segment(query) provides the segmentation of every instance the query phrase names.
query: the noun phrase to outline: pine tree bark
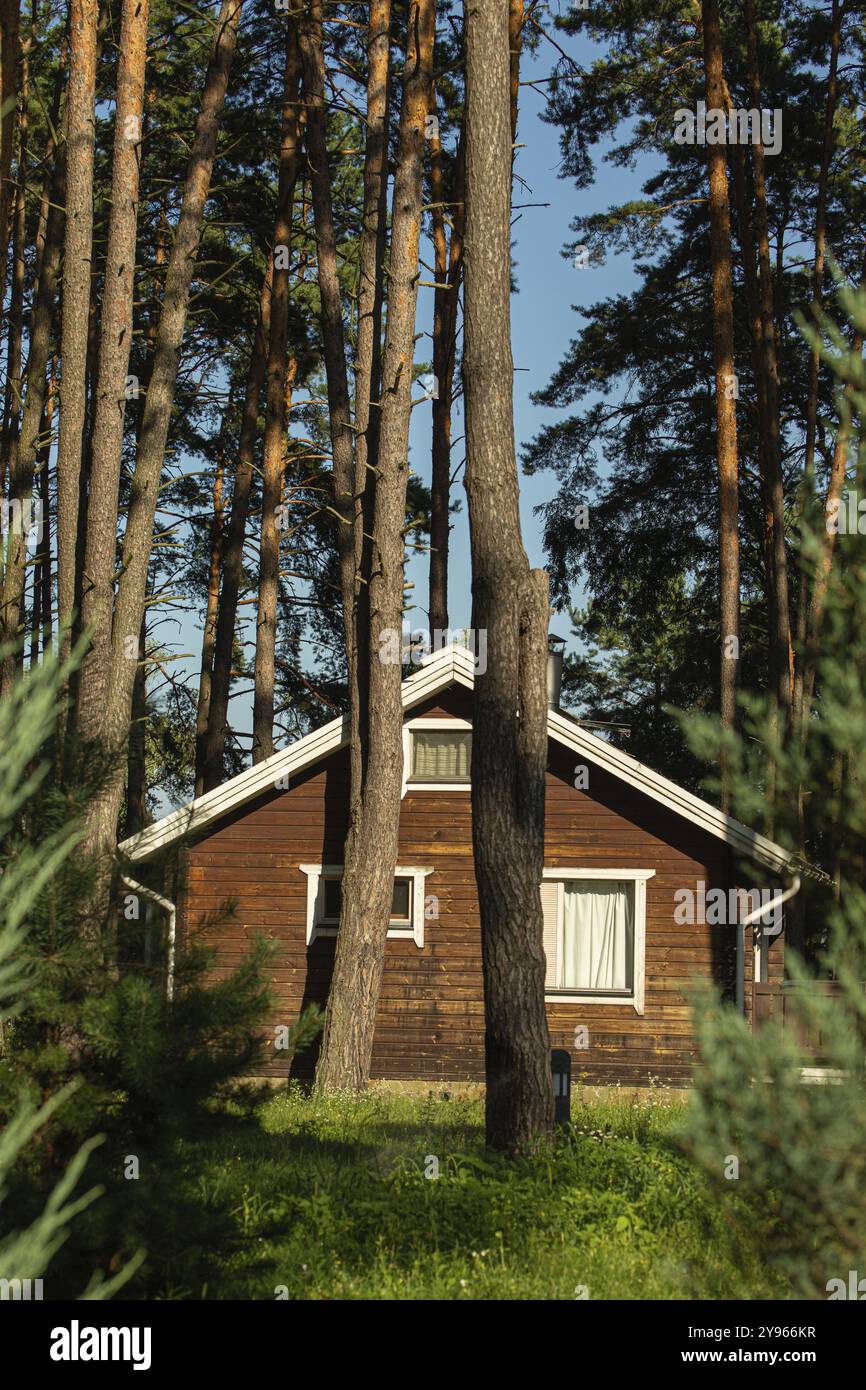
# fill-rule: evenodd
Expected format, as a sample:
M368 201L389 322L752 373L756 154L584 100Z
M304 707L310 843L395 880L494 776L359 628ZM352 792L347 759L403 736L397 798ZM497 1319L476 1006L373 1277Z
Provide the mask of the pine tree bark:
M127 837L135 834L149 822L147 802L146 749L147 692L147 667L146 662L147 632L146 612L142 619L138 649L138 657L133 685L131 719L127 756L126 797L124 832Z
M120 755L128 737L132 697L159 485L163 466L194 269L200 243L223 108L236 42L243 0L222 0L186 175L177 228L167 270L165 288L132 480L114 619L104 725L106 746ZM88 847L107 849L113 844L123 789L123 769L121 765L89 808L85 823L85 842Z
M70 627L75 606L79 495L87 404L87 363L93 244L93 186L96 76L99 0L70 0L69 49L69 77L66 101L67 170L65 240L63 261L60 414L57 466L58 556L58 618L61 626L60 645L62 654L68 653L71 640Z
M36 488L40 513L41 535L40 546L33 560L33 588L30 659L31 668L38 662L40 652L50 648L52 616L51 587L51 542L49 473L54 407L57 396L56 357L53 362L44 409L41 433L41 443L36 462Z
M435 16L435 0L414 0L410 7L392 210L387 321L382 374L383 383L370 583L369 752L358 821L350 829L345 848L341 915L322 1047L316 1074L316 1090L363 1089L369 1079L376 1014L381 984L397 854L402 778L402 663L380 659L383 634L402 633L408 448L423 189L425 125L430 103Z
M18 81L20 19L20 0L0 0L0 203L0 307L5 301L5 297L11 191L11 173L15 127L16 97Z
M350 819L356 819L368 752L367 727L369 652L369 578L371 566L370 536L373 524L381 403L381 337L384 291L384 262L387 228L388 159L388 119L391 48L391 0L371 0L367 42L368 62L363 214L359 266L357 342L355 348L354 402L355 475L353 504L354 528L354 577L352 631L357 653L357 682L350 701L350 740L355 777L350 792Z
M433 342L433 370L438 389L432 405L431 512L428 616L431 633L448 630L448 569L450 534L451 443L452 403L456 358L457 326L465 217L465 142L461 131L457 153L451 212L451 237L446 251L445 218L446 191L442 168L441 141L437 133L431 143L431 200L433 204L433 231L435 276Z
M841 50L842 28L845 11L843 0L832 0L830 48L822 148L816 202L812 288L813 314L822 307L827 238L826 219L830 169L834 147L834 127L838 96L838 63ZM820 354L813 347L810 354L806 420L806 438L803 477L801 491L801 510L810 511L815 493L815 444L816 440L820 366ZM802 738L805 732L804 709L807 676L804 668L808 660L805 649L808 635L809 614L812 603L807 572L801 569L797 618L797 642L798 656L795 667L793 698L793 722Z
M733 387L735 381L731 233L726 151L724 145L708 145L710 236L717 465L719 480L720 630L720 712L723 725L731 728L735 722L739 651L739 607L738 456L736 406ZM702 0L704 63L707 108L724 109L724 80L721 35L717 0ZM727 765L723 758L723 803L728 804Z
M26 387L19 439L11 441L8 471L10 482L10 501L19 507L23 516L31 500L36 459L42 442L41 434L47 389L47 376L63 235L66 160L64 144L55 162L43 250L35 286L30 316ZM26 562L26 527L10 525L5 548L5 565L0 606L0 644L12 643L19 637ZM0 671L0 697L7 692L17 670L17 657L10 650L4 657Z
M476 675L473 721L472 774L473 849L481 919L485 1004L486 1132L489 1146L515 1153L552 1128L553 1106L548 1031L544 1001L545 968L540 887L543 867L544 795L547 752L546 642L548 610L546 574L530 569L521 538L513 414L513 365L510 336L510 238L512 143L509 11L500 0L467 0L465 11L466 59L466 222L464 262L464 380L467 440L466 476L472 555L474 626L487 633L487 668Z
M820 549L810 592L806 626L806 641L800 664L802 692L798 715L800 722L800 737L804 742L810 716L817 672L816 665L836 544L836 532L825 524L820 540ZM852 417L857 408L856 392L850 382L844 388L824 506L825 517L840 504L845 481L849 449L853 432ZM863 334L855 331L850 349L854 356L862 355L864 342ZM866 286L866 264L860 287Z
M758 260L758 285L761 323L760 360L766 411L767 435L765 441L768 498L772 512L771 553L773 571L771 589L771 640L774 646L775 695L783 726L790 720L792 700L792 676L790 661L792 646L785 522L785 508L780 411L780 375L771 265L764 150L759 136L753 147L755 206ZM745 0L745 11L751 107L758 112L763 108L754 0Z
M148 0L123 0L117 86L111 201L99 346L90 476L81 589L82 625L91 628L91 642L79 674L77 726L80 737L90 740L100 737L107 691L115 585L119 490L126 409L126 389L132 339L140 163L148 24ZM65 600L75 596L74 580Z
M12 228L12 280L7 322L7 377L4 401L2 440L0 444L0 496L5 492L7 458L14 439L16 443L19 435L23 386L22 353L25 279L26 275L26 207L28 160L29 96L29 55L32 41L28 37L21 45L18 162Z
M273 755L273 736L277 614L279 591L280 528L279 512L284 471L290 292L289 252L291 239L292 211L299 156L299 94L301 69L297 17L290 14L287 23L286 52L278 188L278 204L275 231L275 253L272 284L263 448L262 508L254 686L252 763L256 764Z
M214 478L212 498L212 516L209 539L209 557L206 610L203 628L196 725L196 770L195 797L200 796L204 790L202 778L212 690L213 669L218 617L225 521L225 512L223 496L225 468L225 441L226 417L224 417ZM231 397L226 409L227 417L232 412Z
M301 19L300 42L304 74L305 138L316 238L322 348L326 375L332 462L333 506L343 614L351 731L350 744L350 824L358 816L362 776L361 735L358 727L359 691L357 628L355 613L355 449L346 357L342 301L337 259L337 242L331 195L331 174L326 135L325 77L322 0L311 0Z
M832 0L830 49L822 149L816 201L812 292L814 309L822 305L827 242L826 217L830 169L834 146L834 126L838 95L838 65L841 48L842 27L845 11L844 0ZM807 401L805 462L804 469L806 485L811 488L813 481L817 416L820 355L813 347L810 356L809 387Z

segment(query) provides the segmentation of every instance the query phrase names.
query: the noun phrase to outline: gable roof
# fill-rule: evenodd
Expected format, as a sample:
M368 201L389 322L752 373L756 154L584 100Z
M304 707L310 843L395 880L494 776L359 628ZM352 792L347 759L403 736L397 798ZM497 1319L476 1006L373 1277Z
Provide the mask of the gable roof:
M231 811L276 786L277 780L300 772L349 743L349 716L340 716L220 786L166 816L121 843L120 851L134 861L144 861L176 840L198 833ZM734 848L777 871L783 869L793 857L790 852L586 730L556 709L548 710L548 736ZM472 690L474 683L474 658L466 648L453 643L430 657L402 683L403 714L453 684Z

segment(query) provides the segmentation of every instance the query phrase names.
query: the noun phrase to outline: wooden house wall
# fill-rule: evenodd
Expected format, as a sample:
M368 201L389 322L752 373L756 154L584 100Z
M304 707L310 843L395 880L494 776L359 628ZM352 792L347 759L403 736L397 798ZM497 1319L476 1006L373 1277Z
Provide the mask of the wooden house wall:
M588 791L574 789L575 755L551 742L547 784L545 866L655 869L647 885L646 1010L639 1016L631 1005L548 1003L551 1045L570 1050L575 1074L594 1082L644 1083L653 1076L671 1084L689 1080L694 1054L685 989L692 974L710 975L734 990L735 942L733 928L674 924L674 892L703 878L708 886L726 886L730 872L727 845L591 764ZM300 863L341 863L346 824L348 766L344 750L297 777L288 789L266 794L236 811L187 852L181 927L217 944L219 972L236 966L257 931L277 939L278 955L272 972L275 1009L268 1027L292 1022L307 1002L325 1003L334 949L334 939L317 939L308 950L305 938L307 882ZM460 791L410 792L401 803L399 864L434 867L424 890L438 898L440 918L426 922L423 949L410 940L389 939L375 1036L373 1077L439 1081L483 1079L483 1002L479 916L473 866L469 792ZM456 688L409 714L469 716L469 694ZM272 1077L287 1074L286 1055L269 1047L264 1072ZM310 1075L315 1057L314 1050L296 1059L292 1075ZM201 925L234 898L235 914L203 929ZM575 1050L575 1029L587 1027L589 1048ZM745 996L751 1005L751 979Z

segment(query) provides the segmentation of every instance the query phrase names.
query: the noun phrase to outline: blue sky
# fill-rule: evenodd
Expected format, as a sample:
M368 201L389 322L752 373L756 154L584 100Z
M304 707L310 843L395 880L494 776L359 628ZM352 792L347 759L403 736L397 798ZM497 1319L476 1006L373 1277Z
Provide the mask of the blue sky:
M546 105L542 88L521 86L516 172L527 186L515 185L514 203L548 204L516 211L512 242L518 292L512 296L512 346L514 362L514 410L517 451L558 413L532 404L531 395L546 385L583 321L573 308L628 289L636 280L629 254L614 255L604 264L578 269L562 253L564 245L574 240L569 228L574 217L590 213L635 196L643 175L604 164L598 151L596 184L588 190L576 191L571 181L560 178L559 131L541 118ZM468 517L461 480L462 511L453 519L449 575L449 616L452 629L469 625L471 607ZM533 510L556 494L556 480L545 473L520 479L522 528L525 546L532 566L545 566L541 520ZM426 402L413 410L410 444L412 468L429 483L432 406ZM408 615L413 627L426 625L427 581L426 555L411 560L408 577L414 582L416 610ZM528 81L548 77L558 55L550 43L543 39L535 55L524 55L521 78ZM558 41L580 64L590 65L594 49L590 42L558 36ZM424 289L419 300L418 331L428 331L432 320L432 291ZM454 440L463 435L462 401L456 403L452 433ZM560 636L569 637L568 617L558 617L552 625ZM452 473L462 458L463 439L453 452ZM432 260L430 247L424 259Z

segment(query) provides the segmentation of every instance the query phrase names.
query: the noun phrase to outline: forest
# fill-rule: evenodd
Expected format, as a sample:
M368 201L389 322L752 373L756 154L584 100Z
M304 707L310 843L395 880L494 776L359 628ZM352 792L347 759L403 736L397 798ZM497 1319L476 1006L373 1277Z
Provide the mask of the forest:
M47 1299L826 1299L833 1280L866 1263L866 985L866 23L854 0L0 0L0 1291L43 1280ZM557 721L594 736L602 765L726 841L772 846L773 888L730 851L721 898L755 884L786 903L777 979L740 923L723 948L670 934L652 893L692 891L672 857L629 871L639 826L680 851L683 832L612 793L592 762L588 795L622 818L608 853L597 806L582 856L563 847L548 744ZM450 643L472 653L471 722L443 696L413 710L445 747L446 716L472 732L446 780L466 796L472 901L419 928L427 887L396 892L441 865L458 812L431 810L406 849L413 772L406 694ZM470 975L440 1007L477 1039L481 1073L423 1069L405 1094L380 1061L403 916L434 965L459 928ZM558 901L604 873L604 853L627 883L629 979L647 979L618 1033L613 972L579 995L562 945L552 986L546 879L579 860ZM297 794L279 759L333 724L341 733L339 846L311 867L280 821L218 822L252 777L259 797ZM688 1032L690 1083L573 1084L570 1120L554 1106L555 1008L574 1002L573 1024L612 1029L623 1057L646 1037ZM294 874L307 911L304 1007L284 1013L289 928L228 858L242 851ZM171 811L203 806L217 828L211 842L182 837L178 861L137 855ZM321 925L332 938L324 995L311 988ZM428 997L407 972L398 1002L410 1024ZM560 703L550 700L550 644L565 646ZM281 1085L261 1082L279 1018Z

